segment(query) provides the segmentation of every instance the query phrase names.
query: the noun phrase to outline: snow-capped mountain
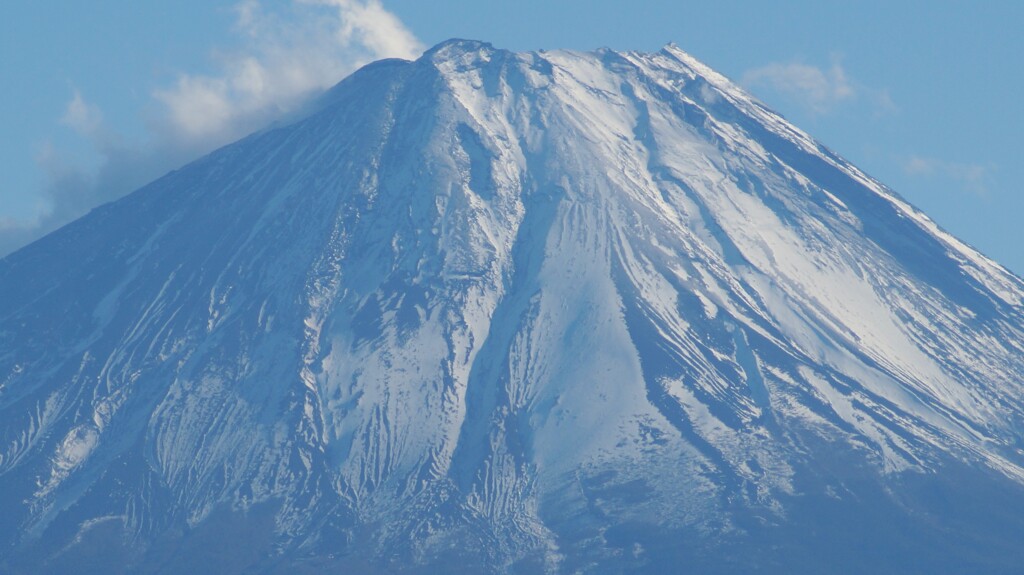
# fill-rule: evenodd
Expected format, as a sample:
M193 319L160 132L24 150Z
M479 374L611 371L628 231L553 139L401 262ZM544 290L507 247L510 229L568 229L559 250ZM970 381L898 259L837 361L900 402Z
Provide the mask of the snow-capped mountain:
M15 573L272 573L370 572L1015 573L1024 561L1024 282L946 233L906 202L674 45L655 53L507 52L478 42L449 40L414 61L386 60L365 67L325 94L307 116L232 144L94 212L0 261L0 570Z

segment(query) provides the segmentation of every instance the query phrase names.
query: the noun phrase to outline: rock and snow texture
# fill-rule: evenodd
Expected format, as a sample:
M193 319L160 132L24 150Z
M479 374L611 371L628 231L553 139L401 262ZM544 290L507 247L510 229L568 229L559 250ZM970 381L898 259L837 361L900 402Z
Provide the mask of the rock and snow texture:
M450 40L413 62L390 60L370 65L327 92L307 118L248 137L107 206L0 261L0 567L16 572L125 569L129 572L314 572L334 566L362 572L621 572L692 568L693 572L841 572L1020 568L1024 503L1024 282L941 230L910 205L673 45L655 53L507 52L476 42Z

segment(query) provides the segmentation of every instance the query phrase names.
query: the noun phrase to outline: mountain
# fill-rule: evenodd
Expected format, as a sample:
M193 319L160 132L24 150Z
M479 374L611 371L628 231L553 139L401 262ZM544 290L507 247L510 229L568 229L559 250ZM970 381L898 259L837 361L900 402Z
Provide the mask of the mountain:
M674 45L655 53L550 51L516 53L455 39L431 49L416 61L386 60L364 67L324 95L302 119L267 129L200 159L0 260L0 571L7 573L621 573L1020 573L1024 558L1024 282L946 233L916 209Z

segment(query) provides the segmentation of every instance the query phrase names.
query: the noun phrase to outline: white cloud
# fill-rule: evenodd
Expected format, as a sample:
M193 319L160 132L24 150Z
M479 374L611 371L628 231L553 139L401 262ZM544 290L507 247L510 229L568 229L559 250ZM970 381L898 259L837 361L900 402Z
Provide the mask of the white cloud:
M899 111L899 109L892 97L888 89L882 88L884 89L872 91L870 95L873 104L876 110L877 115L891 114Z
M424 47L405 27L397 17L383 8L380 0L369 0L362 2L355 0L298 0L303 3L308 4L331 6L337 9L342 26L337 35L343 47L363 46L379 58L383 57L414 58L422 52Z
M936 170L937 164L935 160L918 156L911 156L903 162L903 171L909 175L932 175Z
M156 119L151 119L146 136L140 141L128 141L105 127L101 111L75 90L60 120L62 124L86 140L101 161L96 170L78 165L48 143L37 156L37 164L47 180L41 195L50 208L32 221L16 222L0 214L0 257L80 216L97 205L117 198L187 162L301 108L310 97L333 85L360 66L385 57L417 58L425 46L378 0L296 0L271 7L256 0L244 0L236 5L235 34L240 36L242 46L234 51L213 53L218 73L205 75L182 73L172 85L152 91Z
M387 57L416 58L425 48L404 25L377 0L294 0L284 12L268 12L257 0L246 0L236 6L238 28L246 37L245 50L220 56L221 71L216 75L181 75L174 86L155 91L154 96L166 109L170 128L181 138L225 142L238 137L297 107L311 94L327 88L358 67L371 61Z
M982 196L988 196L992 176L995 166L991 164L983 164L945 161L927 157L913 155L902 160L902 167L905 173L911 176L932 178L937 177L945 178L959 182L962 187L972 193Z
M749 70L742 75L741 83L755 92L765 92L797 105L810 114L819 116L833 113L840 108L855 103L865 105L871 115L877 117L898 112L898 108L887 89L872 88L854 80L843 65L840 56L833 54L830 67L820 67L800 62L775 62Z
M812 65L794 62L786 63L773 63L747 71L742 77L742 83L752 88L767 88L800 103L814 113L821 114L828 112L839 103L852 99L856 96L856 89L839 61L834 61L831 67L825 70Z
M86 102L79 91L75 89L71 100L66 107L65 112L60 121L64 125L70 128L82 136L90 137L97 134L102 124L102 115L99 109L95 106Z

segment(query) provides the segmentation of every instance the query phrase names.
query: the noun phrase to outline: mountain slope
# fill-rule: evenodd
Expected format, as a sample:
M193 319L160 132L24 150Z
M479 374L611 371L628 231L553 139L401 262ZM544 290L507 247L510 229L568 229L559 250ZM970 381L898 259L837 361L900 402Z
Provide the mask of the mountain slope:
M477 42L450 40L413 62L383 61L364 68L334 88L300 121L252 135L109 205L0 261L0 538L10 571L93 569L99 572L267 572L347 568L362 571L662 571L686 564L696 572L908 572L1012 572L1024 557L1016 544L1024 531L1024 396L1024 282L943 232L917 210L672 45L657 53L505 52Z

